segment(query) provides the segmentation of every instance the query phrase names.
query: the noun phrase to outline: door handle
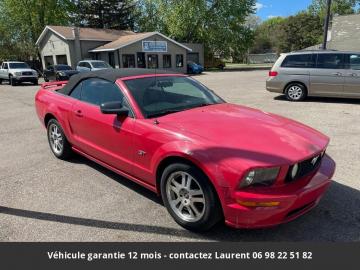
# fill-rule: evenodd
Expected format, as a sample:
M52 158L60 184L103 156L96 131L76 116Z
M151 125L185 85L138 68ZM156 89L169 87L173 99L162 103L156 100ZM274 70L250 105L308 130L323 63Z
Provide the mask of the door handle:
M339 72L335 72L337 73L332 73L332 75L339 76L341 76L343 74Z
M82 111L80 110L76 110L75 113L76 116L81 117L83 116Z
M356 73L349 73L349 76L354 77L358 76L358 74Z

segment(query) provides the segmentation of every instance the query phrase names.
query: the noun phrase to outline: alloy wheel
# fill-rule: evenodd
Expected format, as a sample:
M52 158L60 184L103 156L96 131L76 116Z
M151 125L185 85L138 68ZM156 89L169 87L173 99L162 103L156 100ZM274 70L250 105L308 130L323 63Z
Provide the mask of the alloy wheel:
M288 96L293 100L300 100L303 94L303 89L300 87L296 85L291 86L288 90Z
M62 153L64 145L64 142L62 134L59 129L59 127L55 124L51 124L49 128L49 134L50 144L53 151L58 155L59 155Z
M178 217L185 221L190 222L195 222L201 219L205 212L205 196L203 191L200 185L196 179L189 174L181 171L178 171L171 174L168 178L166 185L166 192L167 198L171 208Z

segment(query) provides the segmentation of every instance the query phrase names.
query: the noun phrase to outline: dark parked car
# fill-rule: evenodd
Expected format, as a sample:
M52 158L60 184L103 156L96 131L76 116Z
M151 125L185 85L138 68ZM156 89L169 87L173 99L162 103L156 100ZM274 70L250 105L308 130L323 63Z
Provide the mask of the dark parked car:
M44 71L43 76L44 74L44 80L47 82L51 80L62 81L70 80L69 79L70 77L75 74L79 73L79 71L75 70L73 70L70 66L62 64L58 65L50 66Z

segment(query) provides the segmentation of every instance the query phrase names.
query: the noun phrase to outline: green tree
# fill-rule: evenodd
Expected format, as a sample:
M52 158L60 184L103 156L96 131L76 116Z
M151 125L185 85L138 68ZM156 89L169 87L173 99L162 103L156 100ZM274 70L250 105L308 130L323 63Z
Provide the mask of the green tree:
M134 1L128 0L118 1L120 0L90 0L84 1L75 1L77 9L74 17L77 25L97 28L120 29L118 30L130 29L134 29L135 15L135 10L136 6Z
M2 42L0 42L0 51L4 50L6 55L2 56L3 58L8 57L21 59L25 60L31 57L37 57L38 53L35 43L40 34L46 25L65 25L69 24L70 18L70 14L73 10L74 6L70 0L2 0L0 3L0 29L0 35L2 35Z
M251 48L251 53L261 53L276 52L280 52L279 44L280 42L280 34L282 30L282 25L286 19L282 17L274 17L276 18L271 18L261 23L255 30L255 35L253 45Z
M281 23L279 30L279 40L281 41L278 45L278 50L281 52L287 52L296 50L300 50L319 43L323 32L323 26L322 19L317 15L313 15L306 12L301 12L294 16L289 17Z
M356 13L356 4L359 3L359 0L332 0L331 11L332 14L344 15ZM323 18L326 14L327 10L327 0L313 0L311 4L308 9L309 12L314 15L318 15Z
M184 0L180 1L176 0L142 0L137 4L142 15L137 26L140 31L159 31L181 42L195 42L204 43L206 54L211 55L215 54L224 57L235 56L246 51L251 43L252 31L246 24L246 20L250 14L254 13L255 0Z

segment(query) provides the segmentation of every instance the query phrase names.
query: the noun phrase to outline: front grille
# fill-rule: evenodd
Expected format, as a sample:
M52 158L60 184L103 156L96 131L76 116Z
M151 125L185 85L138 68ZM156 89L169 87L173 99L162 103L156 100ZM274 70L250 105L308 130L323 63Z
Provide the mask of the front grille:
M323 155L319 154L321 155L314 156L309 159L306 160L299 163L298 164L299 168L298 171L294 177L291 176L291 172L293 168L296 165L290 166L290 167L285 180L287 182L292 182L297 180L316 171L318 168L320 166ZM315 162L315 158L317 158L316 160Z
M33 75L33 73L31 72L22 72L22 75L27 75L25 76Z

